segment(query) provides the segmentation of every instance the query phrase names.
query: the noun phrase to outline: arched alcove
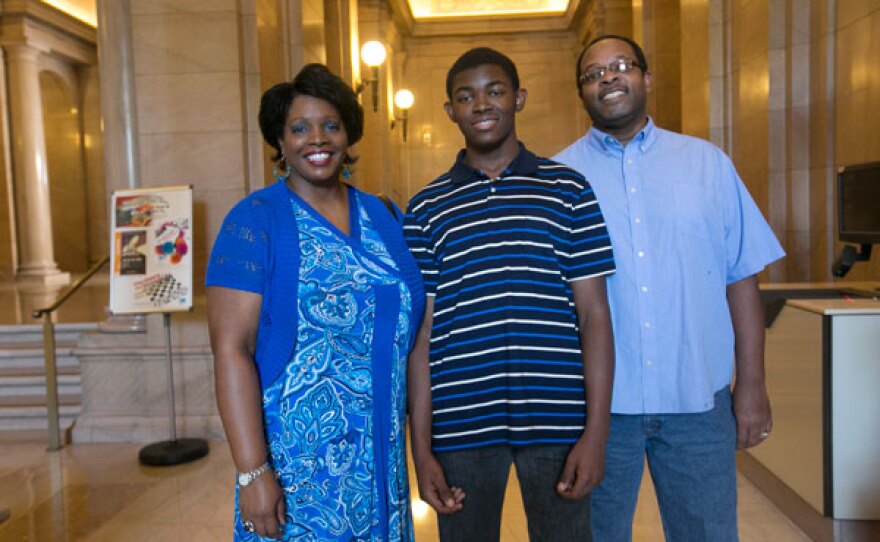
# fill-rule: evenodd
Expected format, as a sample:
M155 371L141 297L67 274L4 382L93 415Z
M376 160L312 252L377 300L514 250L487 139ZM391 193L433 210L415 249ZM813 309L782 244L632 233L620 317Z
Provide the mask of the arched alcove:
M53 246L56 262L62 270L75 273L85 271L89 261L88 210L82 140L82 127L76 91L58 74L48 71L41 71L39 76L46 148L53 237Z

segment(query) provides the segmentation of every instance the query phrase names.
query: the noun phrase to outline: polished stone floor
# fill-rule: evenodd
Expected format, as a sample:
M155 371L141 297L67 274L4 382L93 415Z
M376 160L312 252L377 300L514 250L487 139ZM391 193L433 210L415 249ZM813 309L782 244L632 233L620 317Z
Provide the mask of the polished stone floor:
M142 444L74 444L54 453L46 452L43 443L0 444L0 508L10 507L12 516L0 526L0 540L7 542L101 541L188 542L227 540L231 539L233 466L225 442L212 442L209 456L190 464L172 467L145 467L138 464L137 454ZM742 542L809 542L807 538L746 480L739 477L740 529ZM634 542L662 541L660 521L650 483L644 483L635 524ZM526 542L527 538L524 515L514 475L505 506L502 542ZM435 516L419 501L414 504L417 542L437 541Z

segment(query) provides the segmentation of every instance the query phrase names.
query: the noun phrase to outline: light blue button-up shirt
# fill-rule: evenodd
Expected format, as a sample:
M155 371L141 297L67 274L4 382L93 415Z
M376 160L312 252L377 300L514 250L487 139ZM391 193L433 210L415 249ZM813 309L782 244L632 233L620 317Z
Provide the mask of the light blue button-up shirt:
M672 413L702 412L714 408L713 393L730 383L734 364L734 333L726 295L726 286L759 272L767 265L785 255L781 246L725 154L707 141L659 129L651 121L624 147L615 138L593 128L587 134L553 158L583 173L595 190L610 234L618 272L606 279L615 335L616 367L611 411L618 414Z

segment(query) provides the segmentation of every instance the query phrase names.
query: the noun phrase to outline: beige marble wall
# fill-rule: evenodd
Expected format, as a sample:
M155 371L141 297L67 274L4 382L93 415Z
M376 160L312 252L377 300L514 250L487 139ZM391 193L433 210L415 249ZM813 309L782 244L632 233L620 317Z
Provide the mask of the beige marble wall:
M291 76L286 51L283 10L281 0L256 0L253 18L255 25L248 32L256 31L258 44L258 62L253 66L246 66L247 73L246 79L249 90L253 87L252 80L258 78L259 83L256 92L248 92L246 99L246 121L248 132L248 138L252 147L259 147L262 154L262 183L258 182L256 187L263 186L274 181L272 174L272 160L275 151L263 141L257 120L260 98L265 90L278 83L288 80Z
M574 67L580 47L574 33L560 32L513 36L509 35L406 39L407 55L404 79L416 96L416 102L410 113L406 160L407 168L402 191L407 199L425 184L450 168L458 151L463 145L463 139L456 125L449 120L442 107L446 100L445 85L447 71L457 57L472 47L490 46L506 54L516 63L522 86L529 92L524 111L517 117L517 135L530 149L539 154L551 155L568 145L583 133L585 113L578 98L574 77Z
M197 292L202 284L207 253L225 214L234 203L246 194L252 182L252 164L263 165L248 145L246 118L254 78L247 79L246 61L257 57L255 35L242 31L256 14L253 3L231 0L154 2L150 0L132 0L131 15L138 143L142 187L190 184L194 186L194 267Z
M56 262L62 270L73 273L86 271L88 264L89 242L87 219L88 211L81 139L78 88L69 86L75 81L75 77L67 77L65 81L55 73L44 71L39 74L41 93L51 209L53 244Z
M768 126L769 73L768 68L768 12L767 2L763 0L733 0L733 13L731 28L733 48L732 55L732 106L730 124L732 128L731 148L727 149L736 166L741 177L765 216L768 216L769 193L767 180L769 175L768 158L769 133Z
M772 164L778 161L771 158L771 190L778 194L774 199L787 202L784 220L788 256L785 261L786 279L802 281L830 279L833 190L833 134L828 131L828 120L833 116L833 105L829 99L829 84L834 61L829 56L828 39L830 32L827 0L811 2L809 9L788 10L784 2L770 3L778 15L770 20L782 19L785 24L776 23L770 54L771 62L777 63L779 73L788 75L782 84L771 83L771 88L781 94L778 99L771 99L771 133L781 133L779 138L787 143L784 153L776 151L785 166L784 171L774 170ZM778 186L776 181L781 172L787 177L784 186ZM780 223L780 212L772 216L774 227Z
M792 229L797 228L803 232L807 230L809 223L805 218L798 204L804 201L803 197L793 199L791 190L798 190L800 195L810 193L804 190L809 173L804 171L804 142L808 140L808 125L797 120L808 121L809 117L801 112L800 117L793 113L793 108L808 107L809 101L808 89L803 80L793 81L795 73L801 79L808 78L809 74L802 71L798 61L804 57L801 46L805 40L805 33L800 33L796 38L788 33L794 22L787 14L787 0L770 0L765 2L767 22L767 49L765 53L767 68L767 127L769 131L767 142L767 177L763 180L767 187L765 216L787 250L788 256L781 265L775 266L776 279L780 279L780 272L795 268L797 263L809 260L809 248L797 245L805 236L796 237ZM805 10L798 10L796 16L802 16Z
M81 93L80 108L86 191L88 215L87 223L88 231L88 259L90 266L109 253L108 197L107 182L104 172L104 152L102 130L100 86L97 66L83 66L78 71Z
M302 0L301 11L301 22L302 26L298 44L299 44L302 52L302 64L315 63L326 63L326 56L324 32L324 3L319 0Z
M811 75L807 84L810 95L810 109L809 144L808 148L810 177L810 208L812 239L809 276L815 280L824 280L830 278L830 269L834 256L833 252L835 231L834 218L834 182L835 178L834 155L834 78L835 60L833 54L833 46L836 39L829 12L829 5L833 5L834 0L821 0L813 3L809 21L809 66Z
M834 153L836 166L868 162L880 161L880 73L880 38L880 3L875 0L852 1L837 1L835 61L836 65L835 100L836 115L834 125L835 144ZM880 280L880 256L875 251L872 261L855 265L846 279L857 280Z
M704 0L682 0L680 7L681 44L680 49L680 78L681 132L705 139L709 139L710 113L710 62L709 9L708 2Z
M15 227L13 186L11 156L11 142L9 136L9 107L7 91L7 79L5 53L0 47L0 279L9 280L13 278L17 264L16 234Z
M672 131L680 132L682 128L682 93L690 90L682 87L682 33L681 29L680 0L643 0L640 11L642 21L641 30L642 36L641 43L646 55L649 67L653 75L652 91L648 98L648 109L657 125Z
M378 111L373 110L372 100L373 84L366 86L361 96L364 112L364 136L352 152L359 159L353 167L352 183L369 193L381 193L394 198L400 204L406 204L396 189L400 185L401 171L398 150L400 139L400 130L391 131L391 122L393 115L393 93L407 84L395 75L395 67L406 53L402 52L402 44L391 21L391 14L387 4L382 0L360 0L358 7L359 35L362 44L372 40L382 41L388 54L385 63L380 67L378 79ZM361 73L365 78L369 72L367 66L361 66Z

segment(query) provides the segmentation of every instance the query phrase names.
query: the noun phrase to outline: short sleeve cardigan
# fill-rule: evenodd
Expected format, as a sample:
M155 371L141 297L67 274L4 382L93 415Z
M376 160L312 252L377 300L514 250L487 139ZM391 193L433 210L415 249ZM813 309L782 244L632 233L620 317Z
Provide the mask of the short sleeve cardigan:
M247 196L232 208L226 217L215 241L207 267L206 284L251 292L262 295L262 305L258 327L255 360L263 390L271 385L283 371L296 345L298 276L300 264L299 236L291 202L291 194L285 182L279 181ZM399 218L403 214L397 210L396 216L375 196L358 191L357 197L386 246L411 294L413 306L410 334L414 341L424 310L424 290L420 272L403 239Z

